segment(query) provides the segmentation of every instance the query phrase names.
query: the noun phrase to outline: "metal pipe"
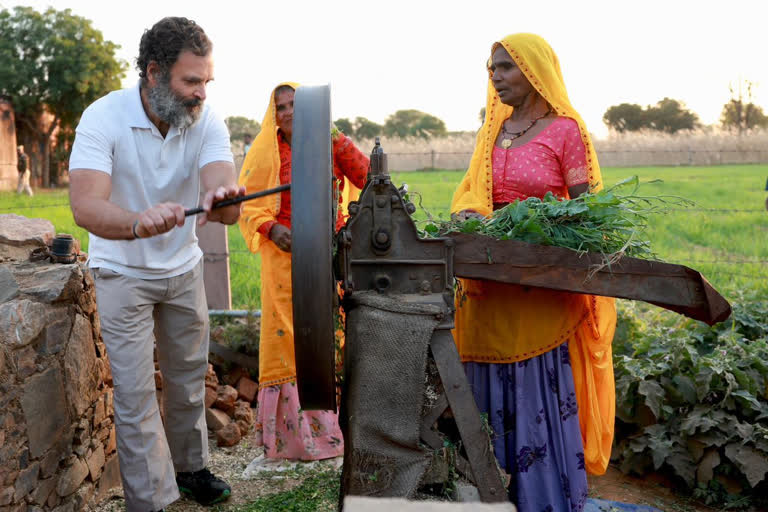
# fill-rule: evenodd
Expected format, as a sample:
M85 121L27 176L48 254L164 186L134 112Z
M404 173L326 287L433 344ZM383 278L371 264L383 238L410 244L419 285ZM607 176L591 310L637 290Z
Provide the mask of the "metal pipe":
M252 311L244 310L216 310L212 309L208 310L209 316L241 317L245 317L250 316L257 318L261 318L261 310Z
M285 184L277 187L235 198L223 200L212 205L212 209L215 209L236 204L253 199L275 194L290 189L290 184ZM198 207L190 209L184 211L185 216L195 215L203 212L205 210L201 207Z

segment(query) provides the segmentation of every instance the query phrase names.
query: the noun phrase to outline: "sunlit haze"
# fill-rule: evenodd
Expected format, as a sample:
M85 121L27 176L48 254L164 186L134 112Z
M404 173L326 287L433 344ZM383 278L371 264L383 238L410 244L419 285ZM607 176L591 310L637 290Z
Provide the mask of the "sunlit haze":
M117 55L131 64L123 85L130 86L138 79L134 64L142 32L164 16L185 16L199 22L214 43L215 81L209 86L209 103L223 116L240 115L262 121L269 93L277 82L291 80L309 84L332 83L333 118L362 116L379 123L398 109L418 109L443 119L449 130L476 130L479 126L478 113L484 105L487 76L484 66L492 43L510 32L534 32L546 38L559 56L571 101L595 134L603 137L607 132L601 117L608 107L624 102L652 105L665 96L683 101L706 124L716 123L730 95L729 84L745 78L757 84L753 101L768 111L768 31L765 27L765 1L598 1L473 1L467 2L425 1L339 1L193 2L177 0L116 2L78 0L13 2L0 1L0 8L27 4L41 11L49 5L90 19L106 38L122 46Z

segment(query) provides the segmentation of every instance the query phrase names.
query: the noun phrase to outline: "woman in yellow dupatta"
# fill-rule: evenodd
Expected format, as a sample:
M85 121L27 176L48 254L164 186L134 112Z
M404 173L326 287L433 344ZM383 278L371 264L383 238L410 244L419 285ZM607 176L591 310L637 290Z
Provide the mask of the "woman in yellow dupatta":
M613 436L615 400L611 345L617 319L613 299L482 281L464 279L457 302L455 339L479 408L487 413L495 435L493 448L502 466L511 474L510 496L521 511L580 511L587 498L586 471L601 475L607 468ZM451 210L458 218L482 217L515 200L543 196L547 191L565 199L602 187L600 170L588 130L568 99L557 56L543 38L532 34L513 34L492 45L485 121L477 136L476 145L468 171L454 194Z
M344 452L336 411L302 411L298 396L293 335L291 273L291 196L289 190L280 194L256 199L245 203L240 218L240 227L247 245L252 252L261 254L261 289L262 311L259 350L259 390L255 432L257 445L264 445L266 459L317 460L338 456ZM293 100L297 83L286 82L277 86L271 95L260 133L256 137L244 161L239 180L249 193L290 183ZM369 161L343 133L333 135L334 174L339 181L339 201L342 208L350 199L354 200L365 182ZM337 228L344 221L340 207Z

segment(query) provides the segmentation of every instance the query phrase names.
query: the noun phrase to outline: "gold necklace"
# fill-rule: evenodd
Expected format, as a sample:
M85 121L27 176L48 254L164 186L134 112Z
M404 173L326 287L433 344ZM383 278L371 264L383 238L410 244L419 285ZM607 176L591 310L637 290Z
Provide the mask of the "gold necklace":
M513 140L518 138L525 134L528 131L541 119L548 116L552 111L551 107L544 114L532 120L528 126L524 129L518 132L507 132L504 122L502 125L502 134L504 138L502 139L501 146L504 149L509 149L512 144Z

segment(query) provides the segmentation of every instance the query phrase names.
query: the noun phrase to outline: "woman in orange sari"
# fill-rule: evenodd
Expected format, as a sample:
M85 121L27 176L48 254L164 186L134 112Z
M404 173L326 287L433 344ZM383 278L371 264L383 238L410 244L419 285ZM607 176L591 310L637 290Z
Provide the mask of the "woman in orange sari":
M582 511L587 498L586 471L601 475L607 467L613 434L615 400L611 348L616 319L613 299L498 283L464 279L457 304L455 339L478 406L487 416L495 435L493 441L496 457L511 477L509 495L521 511ZM513 34L492 45L485 121L479 133L469 169L454 195L451 210L458 218L483 217L511 202L552 193L563 199L601 188L600 170L588 130L568 99L556 54L541 37L531 34Z
M259 391L255 429L257 445L263 445L266 459L317 460L343 455L343 441L335 411L301 411L297 389L293 334L291 276L291 191L285 191L280 194L246 202L240 217L240 227L247 245L252 252L261 254L262 311L259 352ZM274 90L259 133L253 142L244 162L239 181L249 193L291 183L291 148L294 93L299 84L283 83ZM334 172L339 184L339 204L347 196L351 186L361 189L365 182L369 161L344 134L337 133L332 136ZM343 223L342 208L338 208L337 229Z

